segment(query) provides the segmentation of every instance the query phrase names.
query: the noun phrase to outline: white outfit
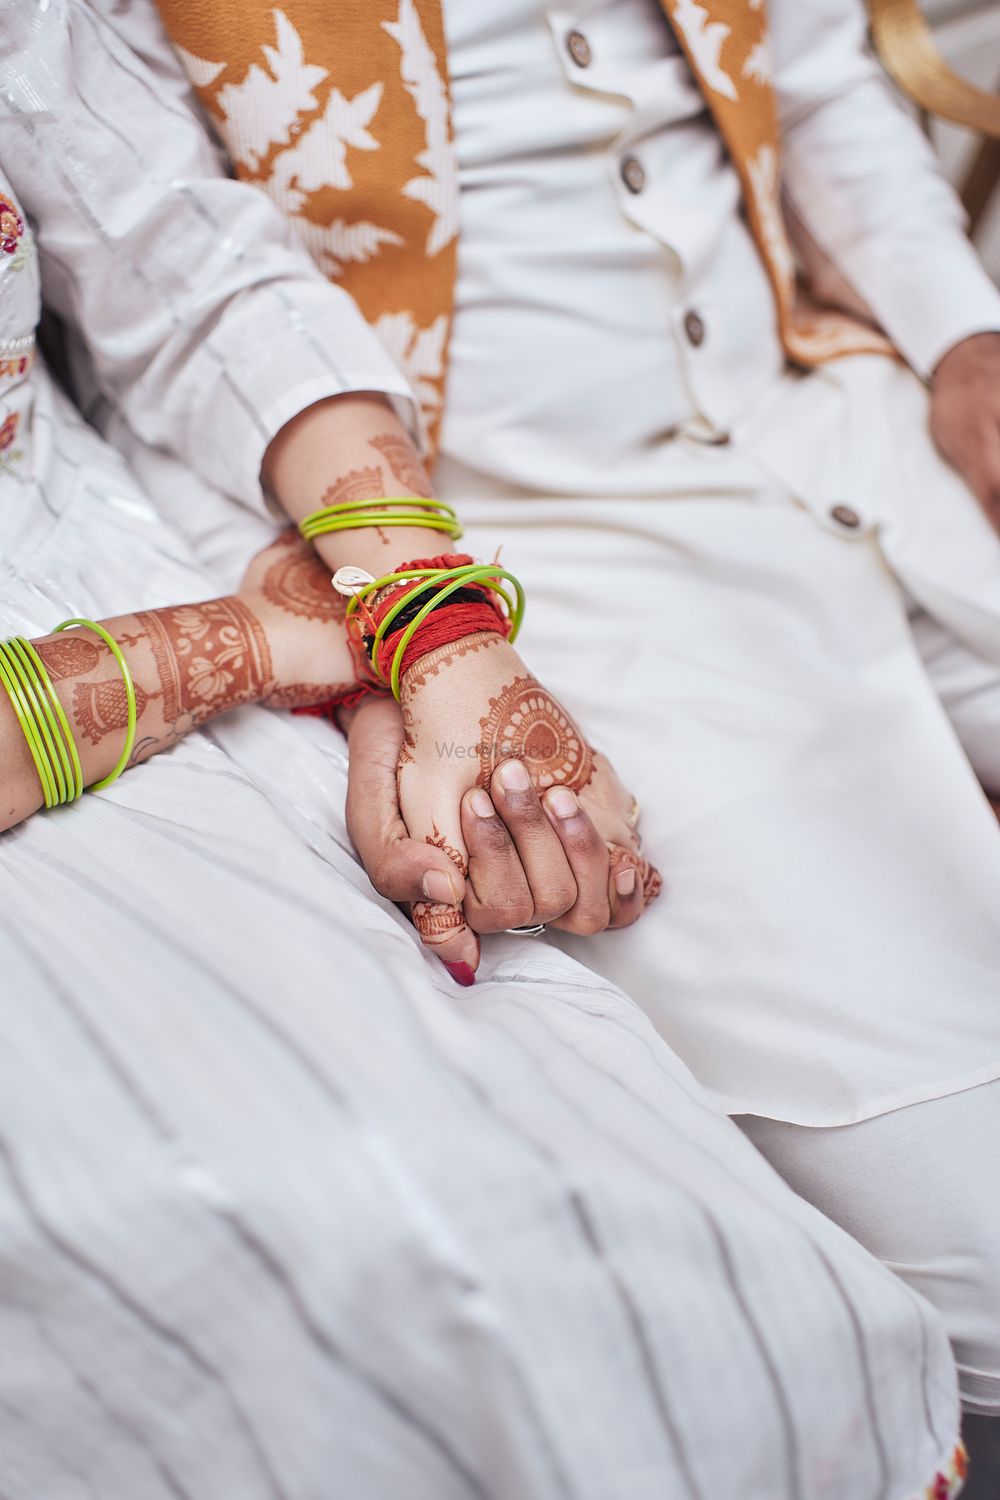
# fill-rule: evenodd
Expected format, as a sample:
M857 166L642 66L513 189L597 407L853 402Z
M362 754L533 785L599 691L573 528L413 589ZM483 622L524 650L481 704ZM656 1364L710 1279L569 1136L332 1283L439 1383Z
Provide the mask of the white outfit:
M953 1363L934 1310L779 1182L619 990L546 945L506 937L489 944L476 990L458 992L397 910L374 895L351 853L343 817L345 746L326 724L250 709L215 723L101 792L0 836L0 1231L4 1267L0 1319L0 1493L8 1500L160 1500L468 1500L635 1500L669 1493L698 1500L921 1500L955 1442L957 1410ZM140 433L174 451L157 457L210 568L152 506L125 462L73 410L41 362L0 389L0 422L19 417L0 472L0 631L39 634L70 613L98 615L216 593L269 528L249 470L279 413L289 369L301 374L304 403L334 380L313 335L344 306L283 243L275 212L255 191L221 180L178 93L120 45L85 3L50 1L0 15L0 44L25 17L40 28L31 55L0 59L0 189L38 222L0 266L0 340L30 344L38 311L38 274L96 350L99 382ZM245 509L206 482L230 450ZM248 367L248 327L279 364ZM191 442L202 466L200 480L177 458ZM227 424L216 436L204 407L217 399ZM168 230L187 258L182 270L164 248Z
M995 1243L1000 1231L1000 1205L994 1192L983 1188L993 1180L1000 1127L1000 1084L994 1082L850 1126L820 1130L757 1117L743 1117L739 1122L747 1135L798 1192L842 1225L944 1312L959 1360L964 1409L1000 1419L1000 1297L977 1263L983 1244ZM983 1286L984 1294L977 1302L968 1297L970 1279Z
M635 1344L619 1352L610 1342L599 1346L588 1282L589 1357L565 1354L561 1320L568 1279L561 1228L529 1221L532 1246L540 1244L529 1281L518 1280L524 1269L524 1207L501 1184L522 1180L523 1157L498 1151L496 1178L481 1171L481 1157L453 1179L434 1143L468 1133L470 1153L481 1132L471 1115L436 1113L434 1099L450 1096L447 1067L425 1078L423 1054L405 1052L382 1007L351 1005L364 985L391 996L419 994L435 1042L453 1035L474 1098L484 1097L479 1067L500 1068L492 1052L500 1030L510 1041L510 1074L496 1073L488 1097L524 1114L544 1143L546 1170L564 1182L571 1172L598 1173L603 1192L632 1206L639 1188L617 1147L598 1141L593 1110L618 1141L631 1129L645 1143L666 1109L641 1070L671 1056L606 982L561 954L507 939L487 943L486 976L467 1008L430 967L404 981L317 960L330 952L331 915L347 882L357 888L345 910L353 932L364 931L375 962L410 965L417 950L409 931L374 899L338 842L345 835L331 808L342 798L344 758L322 725L291 723L285 718L245 713L139 770L109 792L65 813L62 820L37 818L5 842L4 909L12 916L9 966L19 976L14 1023L23 1055L17 1113L12 1115L29 1160L7 1158L15 1197L34 1211L34 1228L6 1210L82 1329L108 1343L98 1400L80 1395L73 1419L102 1452L104 1423L118 1416L169 1472L182 1461L158 1386L153 1393L113 1379L119 1363L154 1356L124 1324L125 1313L167 1349L162 1373L176 1403L177 1361L186 1366L182 1397L196 1407L205 1424L217 1425L218 1394L201 1388L221 1378L229 1425L221 1464L242 1451L237 1421L260 1430L266 1463L252 1460L258 1489L267 1483L256 1472L275 1465L291 1493L321 1493L309 1468L316 1441L302 1443L303 1423L314 1439L331 1409L348 1411L331 1442L349 1447L351 1473L382 1462L364 1496L394 1497L405 1474L408 1495L466 1493L451 1461L421 1450L416 1462L396 1438L355 1420L353 1407L341 1408L332 1374L313 1375L316 1350L346 1347L302 1335L303 1310L335 1308L329 1323L354 1355L378 1349L380 1372L392 1370L401 1359L388 1332L398 1307L400 1321L414 1299L394 1302L391 1289L405 1283L411 1234L381 1221L389 1239L403 1242L395 1255L384 1252L376 1277L362 1263L367 1241L359 1233L344 1261L329 1253L335 1231L343 1232L342 1190L356 1184L351 1151L316 1151L326 1122L312 1113L291 1123L284 1116L282 1058L290 1047L340 1069L337 1083L349 1087L356 1055L366 1058L394 1099L416 1099L412 1112L399 1120L400 1142L424 1148L433 1191L449 1195L445 1228L400 1182L407 1209L438 1258L451 1252L452 1238L481 1233L492 1248L489 1286L508 1292L503 1318L490 1307L484 1321L499 1348L524 1349L530 1343L530 1361L517 1368L549 1369L561 1402L552 1411L543 1440L532 1435L522 1416L484 1433L477 1420L492 1406L475 1345L465 1362L456 1353L470 1349L458 1313L436 1302L427 1316L457 1329L428 1386L422 1332L406 1345L405 1391L421 1387L439 1430L473 1433L459 1457L474 1468L484 1452L503 1454L495 1493L560 1493L552 1472L532 1468L540 1443L575 1452L571 1474L561 1491L572 1496L680 1492L740 1499L743 1487L754 1496L904 1496L938 1463L950 1433L940 1347L932 1328L925 1361L913 1300L882 1277L865 1284L852 1303L850 1371L825 1311L843 1270L825 1246L826 1293L777 1249L776 1237L755 1259L753 1292L743 1311L771 1320L754 1349L757 1364L740 1364L747 1335L721 1328L725 1306L715 1277L707 1279L704 1244L675 1248L687 1218L673 1199L652 1209L643 1195L635 1214L643 1228L628 1242L649 1273L644 1295L658 1296L653 1309L663 1348L687 1399L683 1418L702 1422L693 1479L674 1444L673 1393L664 1405L656 1375L639 1401L633 1378L637 1348L648 1375L648 1334L629 1314L638 1297L624 1250L612 1252L617 1292ZM537 400L526 377L534 362L538 330L510 320L521 365L517 421L484 400L479 407L478 443L460 436L460 385L486 376L488 349L466 316L475 311L467 270L483 247L476 245L475 192L464 197L474 221L462 245L451 406L446 425L442 486L448 496L461 496L474 548L491 536L526 577L532 603L524 650L535 669L543 672L611 750L645 804L649 853L666 869L670 890L637 931L649 956L632 969L659 1026L676 1016L681 1045L701 1054L689 995L669 989L680 974L697 998L719 996L719 1013L728 1022L736 1010L731 975L752 979L754 966L774 956L735 1035L707 1081L730 1108L751 1100L790 1119L813 1107L826 1124L887 1107L882 1065L891 1062L891 1097L901 1101L973 1081L992 1051L981 973L992 971L997 943L983 906L966 904L966 857L986 851L986 878L977 889L988 892L996 851L966 766L923 679L868 526L848 540L824 516L826 495L806 495L780 478L769 440L771 401L786 388L765 333L769 313L751 293L729 303L735 320L728 354L716 324L725 291L712 275L739 263L764 294L742 230L727 233L713 255L713 235L734 220L735 198L708 123L691 109L690 87L678 102L669 89L659 94L657 67L678 82L684 78L671 49L650 58L644 86L670 117L657 121L616 102L606 161L592 145L590 176L566 178L573 187L564 212L588 225L617 212L611 154L619 130L631 123L652 165L663 132L678 126L713 157L719 192L715 226L706 223L697 305L706 335L695 356L679 341L658 352L652 338L642 346L649 379L634 384L614 412L593 409L600 385L590 380L591 404L575 399L577 443L603 426L631 423L636 403L654 427L632 427L611 464L581 448L586 462L574 470L555 392L531 440L528 431ZM185 92L163 51L150 41L157 74L147 74L136 58L121 54L82 0L30 7L29 27L39 26L31 61L4 68L5 128L17 146L0 152L23 204L36 212L46 286L70 322L96 349L96 382L112 406L108 424L141 473L144 487L194 544L215 588L232 582L269 526L255 468L271 432L290 413L279 404L289 378L259 343L276 310L255 253L263 243L279 258L284 238L264 204L251 210L239 187L219 185L210 155L185 123ZM815 918L795 948L797 917L778 905L768 948L758 941L740 906L748 890L724 862L732 850L720 841L702 854L700 840L749 808L742 835L748 842L773 826L767 869L752 865L763 909L769 896L798 896L811 909L834 885L827 870L818 881L779 880L780 836L797 849L796 830L785 821L801 805L829 843L840 877L856 876L859 862L885 847L889 901L912 855L914 835L895 837L915 803L917 776L903 780L896 755L878 763L890 768L892 795L881 845L873 799L862 794L871 766L865 735L852 715L861 696L864 722L877 735L893 725L918 771L925 801L931 783L942 803L933 849L951 859L957 911L978 965L960 991L961 1023L934 1035L942 1043L929 1057L926 1038L942 986L921 981L908 1009L902 985L895 986L905 1027L914 1019L913 1043L894 1057L891 1013L866 1058L866 1036L844 971L832 974L828 1002L804 981L838 956L834 943L815 952ZM8 580L0 585L4 629L41 630L72 609L104 612L205 592L206 580L108 453L69 418L41 370L36 413L49 406L54 427L34 420L28 480L49 510L22 507L15 531L3 539ZM129 1151L124 1164L136 1173L121 1190L141 1198L162 1182L178 1150L197 1169L185 1177L170 1242L175 1259L151 1267L145 1254L144 1221L124 1240L104 1200L95 1201L75 1188L129 1138L123 1115L115 1113L127 1091L160 1134L138 1165ZM406 387L379 372L380 353L341 299L330 296L319 350L305 355L320 287L305 269L301 277L304 312L293 295L276 324L279 350L306 360L308 390L293 389L294 402L357 386L391 390L404 403ZM669 267L669 255L649 226L610 227L589 282L578 281L591 313L605 304L611 316L593 342L593 365L618 358L617 330L627 286L653 285L652 264ZM268 1373L283 1370L277 1357L267 1368L255 1358L240 1322L266 1274L282 1285L300 1326L281 1335L316 1404L297 1401L301 1386ZM924 355L994 318L992 294L943 220L940 265L958 265L956 297L936 303L940 326ZM606 657L572 644L564 611L572 609L574 628L593 614L595 536L615 559L615 578L626 579L629 617L613 654L605 634ZM246 1175L246 1123L218 1110L220 1070L247 1064L237 1097L261 1098L263 1114L254 1148L264 1151L279 1128L280 1169L257 1181ZM626 326L683 328L697 236L688 236L685 274L669 280ZM459 163L471 164L475 136L467 130L475 72L459 40L453 57ZM667 841L684 819L663 747L684 759L696 797L688 803L691 843L680 859ZM873 921L871 891L852 911L860 971L876 960L885 920ZM58 1449L24 1425L18 1428L27 1460L18 1450L9 1466L32 1474L28 1492L59 1495L56 1485L38 1478L39 1453ZM538 207L534 188L510 205L505 233L543 245L550 227L522 216ZM196 952L171 952L162 922L150 934L147 896L166 913L184 914ZM542 56L552 62L553 37L531 31L523 6L511 13L526 46L518 58L528 77ZM534 467L524 472L504 469L489 441L493 423L519 438ZM193 1186L198 1211L239 1242L239 1270L189 1221ZM661 1435L656 1457L618 1413L641 1414L658 1404L659 1431L671 1433L669 1457ZM314 898L286 935L272 928L274 902L307 888ZM493 92L492 130L514 129L503 78L486 71L481 78L483 97ZM17 1327L32 1384L45 1368L45 1335L37 1325ZM720 436L719 427L757 414L754 451L739 433L729 450L699 446L695 440ZM788 1459L778 1478L742 1434L767 1430L769 1464L776 1422ZM325 1184L322 1202L337 1204L328 1235L314 1221L299 1231L305 1202L317 1209L316 1173ZM627 11L606 13L608 48L615 37L640 68ZM234 302L270 308L267 319L216 317L246 276L249 295ZM844 736L844 768L838 783L830 756L808 766L835 722ZM825 401L850 400L839 371L801 383ZM309 1161L310 1179L290 1181L295 1200L276 1197L287 1155ZM986 1245L980 1277L965 1280L965 1307L978 1290L995 1286L996 1248ZM843 818L824 817L823 799L839 792L855 818L855 843L842 836ZM360 1136L381 1148L384 1094L361 1116ZM688 676L665 670L661 642L682 642L686 630ZM68 1069L67 1124L41 1109ZM744 1398L762 1383L775 1395L771 1428L760 1429L758 1403ZM588 1062L577 1087L577 1064L564 1054L562 1023L578 1027L576 1042ZM586 947L587 963L616 963L624 945L616 938ZM88 895L86 926L79 923L79 884L98 864L100 902ZM308 1290L290 1281L275 1236L298 1236L289 1253ZM114 24L141 32L142 7L112 6ZM351 1001L315 1004L333 969ZM495 294L502 255L480 260L487 301ZM770 1041L752 1066L740 1057L756 1024ZM931 899L912 889L914 921L930 949L926 928ZM551 382L583 379L584 360L560 361ZM744 1152L738 1167L747 1182L757 1177L778 1191L758 1162ZM780 796L788 772L805 767L794 808ZM642 642L633 678L623 668L622 642ZM523 294L544 311L560 278ZM407 1173L394 1136L386 1167L396 1182ZM539 1326L541 1288L557 1305L556 1323ZM629 1059L614 1046L621 1027L639 1028ZM593 1254L596 1218L585 1209L576 1223ZM613 1081L601 1096L594 1091L590 1068L609 1068ZM688 1348L704 1353L704 1379L687 1375ZM664 202L679 229L698 205ZM65 1423L65 1409L41 1418L46 1440ZM898 128L903 169L916 151L904 126ZM487 1036L480 1054L465 1029L480 1018ZM261 1302L260 1338L270 1337L273 1301ZM933 897L948 893L937 866L927 859ZM688 1149L671 1135L665 1147L672 1169ZM577 160L571 139L552 144L564 165ZM394 1397L359 1369L357 1389ZM159 128L150 100L174 112L169 130ZM796 1406L789 1419L786 1380L773 1378L776 1349ZM607 100L588 95L588 111L609 121ZM24 26L25 6L0 15L9 28ZM98 164L84 178L67 169L67 159ZM456 1206L468 1184L479 1181L466 1215ZM678 910L674 894L693 878L687 910ZM734 609L722 612L707 586L727 592ZM870 1400L879 1422L892 1429L875 1434L865 1413ZM121 967L109 981L106 954L121 951ZM929 1372L931 1396L920 1398L917 1370ZM681 1315L675 1290L693 1267ZM705 1170L701 1160L690 1181L697 1202ZM746 628L739 667L734 670L734 637ZM931 201L951 205L944 188L928 187ZM580 300L563 311L568 339ZM67 1015L74 1015L81 1041L66 1035ZM847 653L831 651L846 625ZM680 422L685 432L672 445L665 434ZM136 1317L164 1305L159 1323ZM662 674L663 692L651 698L648 685ZM234 1011L239 1009L240 1046L233 1046ZM761 682L774 646L774 679ZM535 169L529 151L514 177ZM521 1410L539 1409L538 1386ZM843 1434L866 1432L859 1450ZM810 1028L808 1060L803 1056L803 1024ZM11 1405L23 1410L21 1389L10 1392ZM494 1213L513 1228L496 1234ZM803 111L803 130L822 118ZM588 712L588 696L600 688L600 702ZM131 1475L117 1492L134 1497ZM576 84L554 79L567 98ZM743 872L751 865L749 842L743 848ZM874 362L852 362L851 368L884 368ZM742 1203L733 1220L750 1224ZM710 804L728 788L728 806ZM964 495L962 515L977 526ZM950 985L957 969L948 963L943 976ZM47 132L50 119L73 126ZM174 1024L176 1005L183 1004L183 1025ZM134 994L150 995L139 1014ZM151 945L152 961L143 962L142 943ZM491 472L473 474L471 457ZM647 606L635 630L637 601ZM258 1022L246 1019L247 1007L257 1007ZM290 1401L276 1401L276 1391L291 1391ZM733 1427L730 1407L739 1409L740 1425ZM449 29L463 13L449 9ZM147 1078L147 1053L158 1063ZM593 1440L576 1452L582 1432ZM289 782L287 767L294 761L297 775Z

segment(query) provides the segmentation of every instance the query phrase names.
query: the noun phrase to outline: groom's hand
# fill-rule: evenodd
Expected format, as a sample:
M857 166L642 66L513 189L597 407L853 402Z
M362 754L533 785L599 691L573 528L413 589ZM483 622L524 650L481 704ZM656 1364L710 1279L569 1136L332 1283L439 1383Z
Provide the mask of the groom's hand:
M962 475L979 500L995 529L1000 533L1000 332L985 332L966 338L946 353L933 374L930 419L931 432L942 454Z

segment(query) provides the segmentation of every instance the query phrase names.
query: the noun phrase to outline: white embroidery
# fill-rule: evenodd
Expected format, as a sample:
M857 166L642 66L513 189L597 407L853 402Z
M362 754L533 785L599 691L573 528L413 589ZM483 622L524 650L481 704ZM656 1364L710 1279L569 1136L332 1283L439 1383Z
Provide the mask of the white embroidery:
M741 72L742 76L764 85L770 85L773 81L773 76L768 45L766 39L762 39L756 43L744 62Z
M425 126L425 147L415 159L428 175L412 178L402 187L402 194L430 207L435 217L426 242L426 255L433 256L451 242L458 230L458 201L457 178L448 130L448 108L447 95L432 48L428 44L412 0L400 0L398 22L382 22L383 28L401 48L401 77Z
M732 28L722 22L710 22L708 11L694 0L677 0L672 9L673 20L683 32L696 70L705 84L724 97L736 101L739 96L733 80L720 65L721 48Z
M367 130L381 102L383 86L377 81L349 100L335 87L330 95L323 113L296 142L276 158L268 184L269 189L286 212L296 216L301 213L308 194L324 187L346 189L354 185L346 164L346 147L372 151L379 149L379 143Z
M338 277L347 263L363 264L375 257L383 244L402 245L405 241L397 233L367 220L349 223L339 218L328 225L317 224L307 219L297 219L296 223L314 259L329 276Z
M408 312L381 315L374 323L374 330L407 377L419 402L427 411L441 407L442 395L439 383L444 374L444 349L448 326L447 314L442 314L426 328L419 327Z
M271 74L253 63L240 85L226 85L220 91L216 100L224 116L222 133L232 157L253 172L259 170L261 160L275 144L286 144L292 139L292 128L300 113L316 109L318 102L313 89L328 76L326 69L305 63L301 37L281 10L273 10L278 46L262 48ZM188 55L184 62L206 71L215 65Z
M774 147L769 143L760 147L755 157L748 160L749 181L767 256L778 275L786 297L790 297L794 284L794 263L780 208L780 191L778 177L778 160Z
M195 87L201 88L209 86L225 68L226 63L216 63L204 60L197 57L178 44L175 44L175 49L183 65L188 76Z

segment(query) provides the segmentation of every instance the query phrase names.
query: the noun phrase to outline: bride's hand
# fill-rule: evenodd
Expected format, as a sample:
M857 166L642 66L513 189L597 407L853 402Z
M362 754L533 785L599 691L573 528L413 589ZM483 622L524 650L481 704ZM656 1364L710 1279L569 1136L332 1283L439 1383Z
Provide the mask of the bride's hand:
M401 701L404 735L398 771L400 809L409 834L442 850L465 879L463 908L422 900L411 908L420 936L450 965L459 965L455 977L470 983L480 954L476 934L541 923L585 935L634 922L659 889L659 876L639 854L635 800L622 785L607 759L593 750L560 702L533 678L513 648L499 635L479 634L440 648L419 659L403 676Z
M265 628L272 660L274 685L262 702L268 707L293 709L328 702L354 685L355 669L343 626L347 602L332 588L330 570L294 529L288 529L252 559L238 591Z

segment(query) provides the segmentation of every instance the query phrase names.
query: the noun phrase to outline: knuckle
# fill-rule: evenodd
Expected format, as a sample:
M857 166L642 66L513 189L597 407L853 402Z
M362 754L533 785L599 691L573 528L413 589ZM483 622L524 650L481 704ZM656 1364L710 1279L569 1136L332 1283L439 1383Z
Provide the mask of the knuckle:
M378 893L384 897L389 897L393 886L393 869L391 857L386 853L376 858L368 868L368 873L372 884Z
M587 906L573 912L570 917L570 930L579 935L594 935L602 932L608 927L610 920L610 910L608 906L601 907Z
M546 889L544 899L536 904L534 915L539 922L554 921L569 911L576 904L577 892L575 885L559 882Z
M476 835L477 848L484 853L493 855L510 853L513 847L510 835L502 820L498 818L483 819L477 826Z
M521 829L529 833L549 829L548 820L537 797L531 793L526 793L516 801L509 800L507 818Z
M528 924L534 916L533 904L527 896L518 898L502 899L480 907L474 924L477 931L484 932L501 932L509 928Z

